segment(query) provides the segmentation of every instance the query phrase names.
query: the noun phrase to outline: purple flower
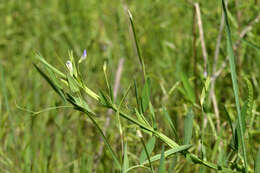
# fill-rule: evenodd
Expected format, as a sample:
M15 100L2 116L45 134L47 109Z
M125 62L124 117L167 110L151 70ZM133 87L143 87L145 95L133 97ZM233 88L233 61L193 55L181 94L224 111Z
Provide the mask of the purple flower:
M87 57L87 53L86 49L85 49L82 56L82 59L85 59Z
M79 61L79 63L80 63L87 58L87 52L85 48L83 52L83 53Z

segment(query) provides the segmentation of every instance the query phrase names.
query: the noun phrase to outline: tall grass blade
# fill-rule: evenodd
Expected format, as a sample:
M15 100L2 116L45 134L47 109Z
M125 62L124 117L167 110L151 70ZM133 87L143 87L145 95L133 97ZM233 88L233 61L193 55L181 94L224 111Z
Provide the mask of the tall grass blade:
M130 11L128 9L128 13L130 21L131 27L133 34L135 43L136 49L138 56L140 64L141 64L144 77L145 79L146 75L145 67L143 59L141 55L141 53L137 39L135 28L133 20L133 17Z
M222 0L222 5L224 13L225 22L226 30L227 46L227 50L229 59L231 74L233 87L235 98L236 107L237 111L240 133L243 134L242 129L242 121L240 109L239 97L239 93L237 79L235 62L235 58L232 46L231 32L229 24L227 15L227 11L224 0ZM246 148L244 140L244 135L241 135L241 137L243 156L244 164L246 173L248 172L247 163L247 155Z

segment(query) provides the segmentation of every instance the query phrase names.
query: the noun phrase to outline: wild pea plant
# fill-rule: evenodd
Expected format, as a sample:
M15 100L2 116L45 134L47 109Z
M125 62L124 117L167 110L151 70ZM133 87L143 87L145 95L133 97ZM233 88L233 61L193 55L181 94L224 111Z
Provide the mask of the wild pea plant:
M232 131L232 140L231 144L236 156L236 160L228 164L226 162L214 163L210 161L202 153L202 156L194 154L190 151L193 145L191 143L193 129L194 107L200 109L203 115L205 114L205 103L208 96L211 80L210 76L206 79L200 97L199 105L196 104L194 93L190 84L190 80L183 74L182 79L182 83L188 99L191 102L189 110L184 120L184 133L182 141L178 136L175 126L165 108L163 111L175 138L174 140L167 136L157 128L156 115L153 105L150 100L151 94L152 82L146 73L145 66L138 43L132 16L129 11L129 17L134 38L136 48L143 74L144 83L140 93L136 81L130 84L119 104L116 104L113 97L113 91L107 76L107 67L105 63L103 68L107 89L98 88L99 92L95 92L89 88L85 83L80 71L80 65L87 57L86 49L78 61L75 59L72 52L69 52L69 60L66 62L67 72L62 72L47 62L41 55L36 56L42 66L34 64L35 68L50 85L55 92L66 102L72 104L75 110L82 112L88 117L98 130L104 140L105 144L113 159L117 169L123 173L130 172L135 169L146 169L152 172L156 172L153 162L159 162L158 173L166 173L165 159L166 159L178 153L182 155L186 160L192 163L201 165L213 170L227 173L240 172L253 172L253 170L248 164L247 159L247 151L244 136L245 130L245 114L252 112L253 98L253 90L250 81L246 79L249 90L248 100L241 110L240 106L237 79L234 58L234 54L232 48L231 33L227 16L227 11L223 0L222 2L224 14L227 38L227 51L229 59L233 87L237 112L237 120L235 127L228 113L226 114ZM114 111L118 119L122 118L133 124L138 138L140 138L140 144L144 147L140 159L140 164L136 165L129 165L128 149L126 141L124 143L124 155L121 161L116 152L113 150L96 119L96 114L84 99L85 94L90 97L102 106ZM128 110L124 107L125 100L131 89L134 89L136 104L134 111ZM161 153L151 156L157 138L164 143ZM208 118L215 136L217 139L218 135L214 128L213 121L210 116ZM145 133L151 137L147 144L144 140L143 133ZM260 161L259 153L254 165ZM259 171L259 167L255 166L255 172ZM164 150L166 145L171 149ZM202 144L202 152L206 152L204 150ZM202 131L202 141L204 136ZM240 154L240 146L242 150Z

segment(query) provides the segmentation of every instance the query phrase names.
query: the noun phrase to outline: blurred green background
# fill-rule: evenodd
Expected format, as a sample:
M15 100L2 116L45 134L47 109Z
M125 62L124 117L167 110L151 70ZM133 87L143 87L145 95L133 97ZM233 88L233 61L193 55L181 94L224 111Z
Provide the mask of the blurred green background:
M190 77L194 76L193 65L192 31L193 23L193 0L121 0L59 0L0 0L0 73L1 77L0 86L0 172L35 172L39 173L50 172L92 172L93 160L102 142L97 131L86 117L68 108L62 108L35 115L19 108L35 111L39 111L45 108L64 105L61 100L35 70L32 64L37 62L35 58L36 53L40 53L46 60L65 71L65 63L68 59L68 51L72 50L75 57L80 57L85 48L88 53L87 61L83 63L81 67L82 73L89 88L97 91L106 87L102 69L104 61L108 61L108 70L110 81L113 85L119 58L125 59L118 98L120 98L134 78L140 83L142 82L141 71L130 30L128 15L124 8L129 8L133 15L138 39L148 75L152 78L152 101L158 113L157 120L160 128L167 134L170 129L164 126L165 120L159 115L162 105L166 106L177 125L178 130L182 135L182 117L185 113L186 107L186 101L182 94L176 90L169 98L163 91L168 90L180 79L179 75L182 70ZM249 163L252 168L259 141L259 87L260 51L253 48L241 42L239 49L236 53L239 57L239 73L248 75L253 82L256 118L254 123L258 131L246 140L253 139L248 150L250 152ZM200 5L205 39L209 62L209 71L212 71L212 67L215 48L222 13L220 0L213 1L197 0ZM229 0L229 8L231 25L234 42L239 39L239 34L260 12L260 1ZM225 69L216 83L216 94L219 104L227 104L235 119L234 97L228 68ZM135 132L129 127L125 126L126 139L129 145L129 156L132 165L137 164L137 158L142 148L136 140ZM116 123L116 118L112 118L111 123L107 132L107 136L111 144L119 155L123 155L118 142L119 132ZM105 148L96 172L112 172L116 170L112 159ZM196 45L198 61L196 65L199 75L198 84L199 92L202 88L203 62L198 32ZM260 25L258 22L247 35L245 39L260 46ZM86 98L90 105L99 115L97 119L101 126L105 121L107 115L106 110L98 106L91 100ZM216 68L219 68L226 56L225 32L222 38L219 61ZM179 172L190 172L199 168L180 159L183 166ZM241 98L246 98L247 90L246 84L240 76L239 81L241 92ZM227 121L220 111L221 125ZM198 135L194 135L194 145L198 144ZM230 134L219 134L224 138L229 139ZM211 147L209 142L208 149L208 155L212 155ZM129 96L128 101L130 105L135 102ZM160 141L158 143L158 152L160 152ZM201 117L196 117L199 122ZM145 171L140 169L135 172ZM211 160L216 161L217 157Z

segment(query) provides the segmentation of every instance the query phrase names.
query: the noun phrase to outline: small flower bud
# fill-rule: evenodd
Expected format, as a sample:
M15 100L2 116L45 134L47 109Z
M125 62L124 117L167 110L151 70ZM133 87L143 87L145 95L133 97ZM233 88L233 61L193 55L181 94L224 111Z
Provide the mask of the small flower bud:
M137 136L141 138L143 137L141 131L139 130L137 130Z
M73 72L73 67L72 62L68 60L66 63L66 65L68 69L72 74Z

